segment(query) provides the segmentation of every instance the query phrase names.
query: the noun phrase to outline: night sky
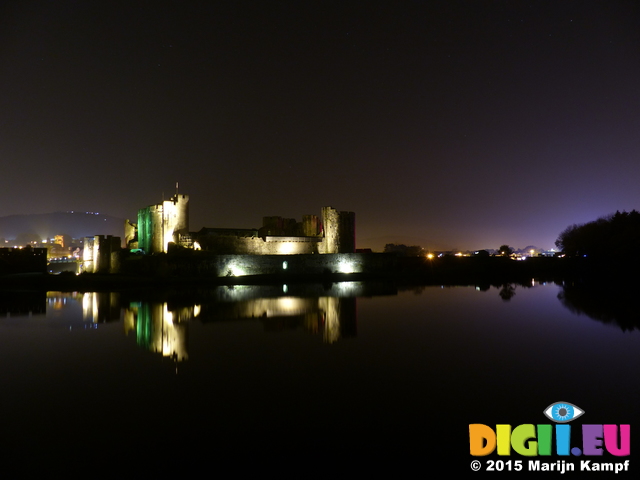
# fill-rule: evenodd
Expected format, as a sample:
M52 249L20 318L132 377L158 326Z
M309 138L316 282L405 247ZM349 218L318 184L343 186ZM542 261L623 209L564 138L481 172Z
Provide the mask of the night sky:
M640 3L633 1L306 1L115 2L2 2L0 16L0 215L78 210L135 218L138 209L173 195L178 180L181 193L190 194L191 231L206 227L261 227L262 216L277 215L301 219L303 214L318 214L323 205L356 212L357 247L379 250L388 242L416 244L435 249L468 249L536 246L550 249L563 228L621 210L640 209Z

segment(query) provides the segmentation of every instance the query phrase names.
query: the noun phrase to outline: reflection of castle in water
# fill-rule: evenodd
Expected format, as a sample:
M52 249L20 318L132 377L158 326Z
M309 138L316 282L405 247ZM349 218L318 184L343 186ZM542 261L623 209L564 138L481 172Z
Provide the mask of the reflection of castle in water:
M123 308L124 327L126 335L135 332L137 345L177 361L188 359L187 342L189 320L196 318L202 322L211 324L226 321L258 320L262 324L265 332L299 330L322 336L324 342L333 343L342 338L356 337L357 331L356 304L358 296L366 295L397 294L397 289L388 285L364 284L360 282L342 282L326 285L275 285L220 287L209 289L199 295L197 302L175 299L169 302L161 301L131 301ZM111 305L105 300L102 305Z
M332 297L310 298L282 297L278 298L260 298L230 303L214 303L177 307L172 307L166 302L132 302L129 306L124 308L123 322L125 334L134 333L139 346L179 362L188 359L187 339L188 335L188 322L196 317L205 322L216 322L234 320L258 319L263 325L266 332L274 332L295 329L300 329L315 334L322 334L325 342L332 343L343 337L352 337L356 335L355 298L342 298Z
M357 334L357 296L397 295L397 287L386 283L339 282L326 284L219 286L196 292L173 292L169 295L149 293L156 298L141 301L140 295L127 292L28 292L0 292L0 299L7 317L46 313L47 320L60 322L60 326L74 330L78 327L96 329L102 324L122 321L125 335L135 334L136 343L143 348L180 362L188 359L188 322L196 318L204 324L213 324L229 321L259 321L266 333L297 330L321 336L325 343L333 343L343 338L354 338Z
M82 295L82 302L83 320L94 323L101 323L115 321L119 321L120 317L120 297L118 293L114 292L87 292Z
M126 336L131 332L135 332L137 344L145 349L161 354L165 357L169 357L176 361L182 361L188 359L187 348L187 322L198 315L199 306L183 307L170 310L167 303L137 302L124 309L124 315L123 322Z
M270 332L299 329L315 334L322 334L325 343L333 343L340 338L355 337L357 332L356 323L356 298L323 297L315 298L305 298L286 296L275 298L259 298L239 301L231 303L214 303L202 306L202 322L247 319L258 319L263 325L265 331Z

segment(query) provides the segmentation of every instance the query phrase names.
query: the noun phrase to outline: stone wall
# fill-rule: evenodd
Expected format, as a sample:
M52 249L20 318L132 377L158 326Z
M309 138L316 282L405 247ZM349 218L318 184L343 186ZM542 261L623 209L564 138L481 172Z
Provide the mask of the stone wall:
M167 252L169 243L178 243L180 234L187 234L189 230L189 196L176 194L170 200L164 201L160 204L152 205L139 210L138 215L138 247L148 253L154 253Z
M324 240L319 253L327 254L340 253L351 253L355 252L355 212L339 212L335 209L331 207L323 207L322 212L324 235Z
M166 275L216 277L240 277L252 275L320 275L330 273L375 273L388 272L395 268L397 261L397 257L385 254L332 254L320 255L316 254L282 255L215 255L208 252L193 252L193 255L158 257L151 257L139 258L142 262L138 262L145 272L150 274L159 269Z
M120 269L120 260L121 238L108 235L97 235L92 237L85 237L83 241L84 246L81 271L91 273L117 273Z
M124 247L132 249L138 248L137 233L137 224L131 222L127 219L124 224Z
M397 269L398 261L397 256L379 253L330 254L322 255L317 254L281 255L219 255L204 251L187 251L174 255L134 255L128 256L122 266L122 273L127 274L166 277L190 277L197 278L240 277L256 275L277 275L284 278L288 276L295 277L310 275L362 273L367 274L380 274L391 273Z
M296 237L274 236L258 237L260 236L247 237L223 235L201 235L198 241L202 249L218 254L259 255L278 255L309 254L318 253L318 245L323 239L319 237Z
M355 214L351 212L340 212L331 207L323 207L322 212L322 222L316 215L305 215L302 222L297 223L292 219L285 219L281 217L264 217L263 226L258 230L213 229L203 228L200 232L192 234L201 249L217 254L260 255L289 255L355 253ZM296 235L285 235L285 232L296 233Z

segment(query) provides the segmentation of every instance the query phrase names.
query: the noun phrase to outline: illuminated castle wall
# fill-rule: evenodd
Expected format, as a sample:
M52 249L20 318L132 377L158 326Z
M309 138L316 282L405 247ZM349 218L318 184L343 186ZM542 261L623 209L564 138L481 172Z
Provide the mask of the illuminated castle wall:
M188 211L189 199L188 195L182 195L176 194L172 198L161 203L143 208L138 211L138 247L148 253L154 253L167 252L169 243L178 243L180 234L187 234L189 226L189 213Z
M83 241L84 248L83 249L82 266L81 271L89 273L115 273L119 271L120 265L121 238L108 235L97 235L92 237L85 237Z
M339 212L331 207L323 207L322 212L324 231L324 238L320 248L319 253L355 253L355 212Z
M197 232L189 232L189 196L176 194L171 199L155 205L151 205L138 211L137 237L137 247L149 254L167 252L171 243L184 247L199 249L222 255L278 255L355 253L355 214L351 212L340 212L331 207L323 207L321 219L314 215L304 215L301 222L291 219L275 216L264 217L262 227L257 229L204 228ZM130 227L126 237L127 245L132 249L135 245L134 236Z
M263 217L263 226L259 229L236 229L204 228L199 232L191 234L197 247L218 254L263 255L322 254L355 253L355 214L351 212L340 212L331 207L323 207L321 219L314 215L304 215L302 222L275 216Z

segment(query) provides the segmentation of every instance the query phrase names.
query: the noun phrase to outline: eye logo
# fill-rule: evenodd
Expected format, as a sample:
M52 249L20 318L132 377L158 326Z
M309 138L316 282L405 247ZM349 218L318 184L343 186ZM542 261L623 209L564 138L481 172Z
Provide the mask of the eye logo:
M556 402L547 407L543 412L548 418L557 423L566 423L576 419L585 412L576 406L567 402Z

